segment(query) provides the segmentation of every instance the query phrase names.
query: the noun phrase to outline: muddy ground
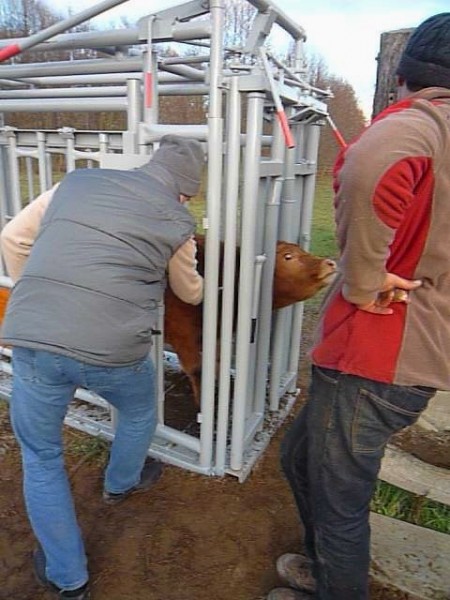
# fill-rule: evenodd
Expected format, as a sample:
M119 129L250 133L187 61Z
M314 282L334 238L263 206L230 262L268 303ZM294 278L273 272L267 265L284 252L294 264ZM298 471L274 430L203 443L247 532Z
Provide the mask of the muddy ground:
M278 554L298 550L301 542L301 531L291 495L279 469L278 454L280 439L293 414L277 434L247 480L242 485L232 476L221 479L204 477L167 465L163 476L150 493L133 497L115 507L105 506L101 500L102 475L106 454L96 440L73 430L66 430L67 463L81 526L84 531L92 581L92 600L263 600L270 589L279 584L274 565ZM21 491L20 457L10 429L6 406L2 404L0 412L0 600L44 600L50 596L35 584L30 558L34 542L25 514ZM435 464L449 467L448 438L434 442L432 434L414 430L401 435L398 440L402 447ZM383 589L372 583L371 600L407 600L407 596L392 589ZM299 384L305 389L308 379L308 367L304 348ZM186 382L180 382L177 394L189 393ZM314 308L307 310L307 323L314 320ZM294 411L298 410L305 399L301 395ZM307 330L304 347L309 343Z

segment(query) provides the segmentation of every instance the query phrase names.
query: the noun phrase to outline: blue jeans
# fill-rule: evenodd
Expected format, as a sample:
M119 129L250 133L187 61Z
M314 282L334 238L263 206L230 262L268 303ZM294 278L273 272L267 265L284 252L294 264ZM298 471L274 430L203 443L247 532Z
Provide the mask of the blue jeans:
M309 399L283 440L281 450L282 466L293 492L304 528L304 540L306 551L313 561L313 573L317 582L317 599L322 600L367 600L370 553L369 507L386 445L392 434L415 422L437 390L432 388L390 385L313 366Z
M80 530L78 525L63 456L62 435L63 423L69 404L77 387L82 387L98 393L118 410L118 425L105 475L105 489L114 493L122 493L138 483L156 425L156 415L153 364L148 357L129 366L109 368L90 365L58 354L15 347L13 351L13 385L10 410L12 425L21 449L24 479L24 494L27 511L34 532L45 553L48 579L62 589L71 590L82 586L88 579L87 562Z

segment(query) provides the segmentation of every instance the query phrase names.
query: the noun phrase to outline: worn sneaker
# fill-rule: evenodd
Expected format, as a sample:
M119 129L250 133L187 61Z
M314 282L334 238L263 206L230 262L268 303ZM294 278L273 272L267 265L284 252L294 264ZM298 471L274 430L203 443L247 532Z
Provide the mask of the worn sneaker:
M307 593L297 590L290 588L275 588L270 591L267 597L267 600L312 600L313 596Z
M33 553L33 564L35 575L40 584L55 594L59 598L63 600L90 600L89 582L74 590L63 590L49 580L46 575L46 559L42 547L39 546Z
M298 554L289 553L283 555L278 558L276 565L277 572L283 583L295 589L310 593L310 594L316 592L316 583L311 571L312 562L308 557Z
M106 490L103 491L103 500L106 504L113 505L121 502L131 495L148 491L159 479L161 477L163 469L163 463L148 458L142 470L140 482L125 492L119 493L113 493Z

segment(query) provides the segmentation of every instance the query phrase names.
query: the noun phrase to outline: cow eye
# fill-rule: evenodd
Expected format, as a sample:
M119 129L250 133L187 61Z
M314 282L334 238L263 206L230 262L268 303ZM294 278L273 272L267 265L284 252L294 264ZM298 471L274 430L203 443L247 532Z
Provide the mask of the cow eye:
M284 253L284 258L287 260L291 260L293 257L291 253L286 253L285 255Z

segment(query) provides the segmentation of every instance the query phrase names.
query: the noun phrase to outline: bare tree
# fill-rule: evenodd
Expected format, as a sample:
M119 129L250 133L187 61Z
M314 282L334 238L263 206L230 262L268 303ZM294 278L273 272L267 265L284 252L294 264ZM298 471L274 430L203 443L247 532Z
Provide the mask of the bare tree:
M243 46L250 31L257 10L246 0L229 0L225 3L224 24L224 40L225 46Z

